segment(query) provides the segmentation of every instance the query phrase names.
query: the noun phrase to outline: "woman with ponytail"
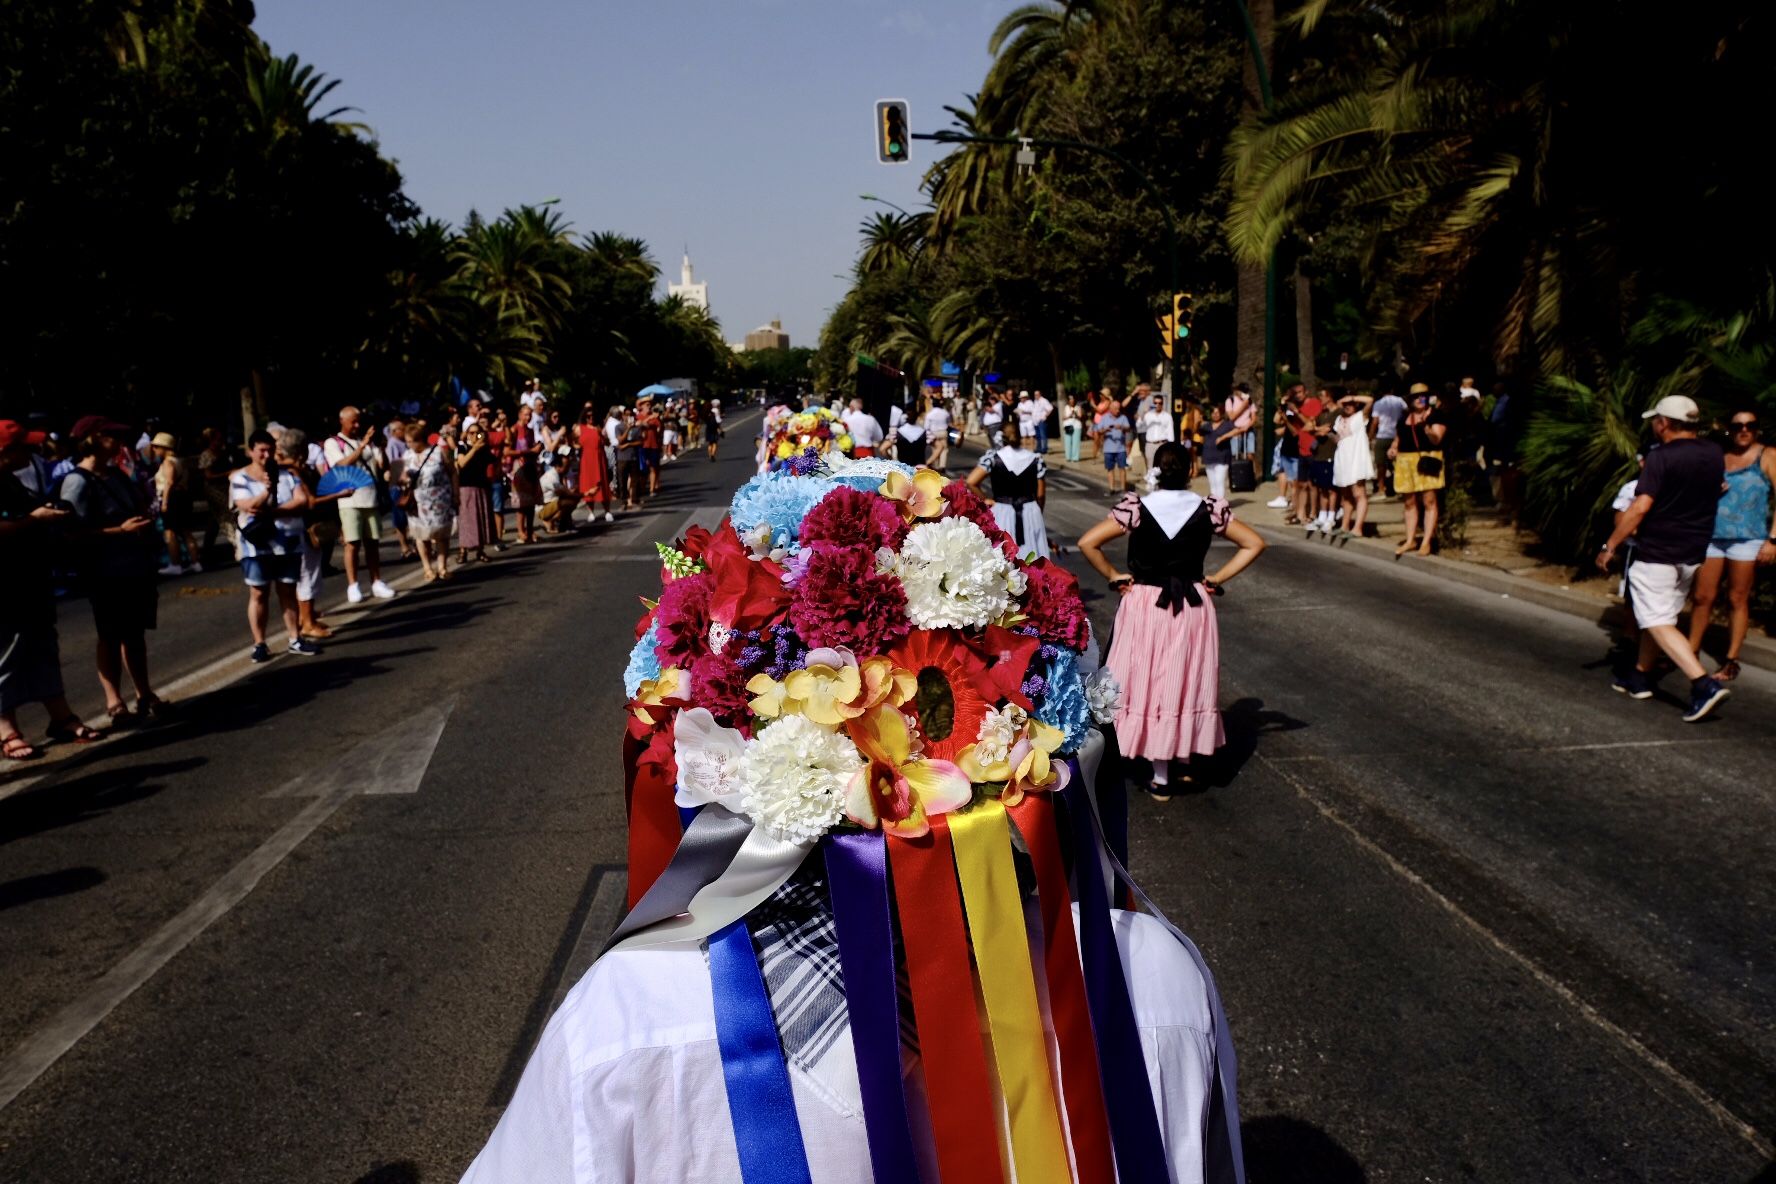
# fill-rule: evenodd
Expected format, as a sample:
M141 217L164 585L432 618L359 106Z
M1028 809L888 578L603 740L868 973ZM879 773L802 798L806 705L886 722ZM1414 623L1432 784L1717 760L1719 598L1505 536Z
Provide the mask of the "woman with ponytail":
M1158 487L1145 496L1129 493L1078 541L1082 554L1121 597L1106 664L1123 689L1114 723L1122 754L1151 761L1154 770L1148 791L1156 801L1170 801L1169 784L1192 781L1187 766L1194 756L1212 754L1226 741L1219 710L1219 643L1214 601L1224 584L1245 569L1266 547L1260 535L1233 517L1227 501L1190 492L1190 454L1177 443L1165 443L1153 455ZM1204 575L1204 561L1215 535L1227 537L1239 550L1212 574ZM1120 535L1129 535L1128 571L1118 571L1103 554L1103 546Z

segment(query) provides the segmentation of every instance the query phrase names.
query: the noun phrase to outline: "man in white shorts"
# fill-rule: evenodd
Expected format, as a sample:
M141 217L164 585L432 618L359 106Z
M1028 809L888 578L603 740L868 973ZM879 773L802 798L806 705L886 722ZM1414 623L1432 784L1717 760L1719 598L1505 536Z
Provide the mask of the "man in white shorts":
M1706 717L1731 692L1707 674L1677 623L1699 567L1706 556L1724 480L1724 455L1718 443L1698 439L1699 410L1695 401L1683 396L1667 396L1645 414L1660 445L1645 457L1634 500L1620 518L1596 560L1605 572L1628 536L1636 536L1636 554L1627 576L1634 615L1642 633L1637 664L1614 681L1614 690L1640 701L1653 696L1652 666L1660 650L1692 681L1687 723Z

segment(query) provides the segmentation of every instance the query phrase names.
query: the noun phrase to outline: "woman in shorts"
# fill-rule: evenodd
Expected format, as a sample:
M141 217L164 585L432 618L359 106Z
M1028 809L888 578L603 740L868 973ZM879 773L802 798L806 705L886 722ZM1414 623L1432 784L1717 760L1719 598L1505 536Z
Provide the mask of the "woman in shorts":
M1727 654L1713 677L1722 683L1734 680L1740 671L1739 654L1749 628L1751 594L1757 568L1776 562L1776 520L1772 517L1776 479L1776 453L1758 441L1757 411L1748 408L1732 413L1728 427L1729 436L1724 451L1726 489L1718 503L1713 536L1693 584L1689 642L1699 655L1722 583L1726 583L1730 614Z

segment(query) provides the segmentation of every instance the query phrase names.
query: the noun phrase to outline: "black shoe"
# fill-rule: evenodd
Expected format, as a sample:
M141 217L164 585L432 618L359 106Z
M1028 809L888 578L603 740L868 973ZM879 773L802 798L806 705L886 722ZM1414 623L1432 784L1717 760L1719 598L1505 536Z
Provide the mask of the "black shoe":
M304 656L314 656L320 653L319 647L311 639L299 638L289 643L286 652L293 655Z
M1730 696L1731 691L1712 677L1705 676L1692 682L1692 696L1689 711L1682 717L1685 722L1698 722L1709 714L1721 701Z
M1653 693L1648 676L1636 668L1630 667L1615 679L1612 685L1614 690L1636 700L1644 700L1652 697Z
M271 656L267 645L263 643L253 645L250 655L250 660L255 664L261 664L269 661Z

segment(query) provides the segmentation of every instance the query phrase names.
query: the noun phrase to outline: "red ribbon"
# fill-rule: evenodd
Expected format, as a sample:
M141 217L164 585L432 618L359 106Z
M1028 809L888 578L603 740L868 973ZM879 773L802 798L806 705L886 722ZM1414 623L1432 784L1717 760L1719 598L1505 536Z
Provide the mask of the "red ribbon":
M674 800L674 779L663 762L641 760L650 745L626 730L623 751L626 800L629 828L628 853L628 904L632 909L669 863L682 837L683 830Z
M976 993L948 823L942 816L933 816L929 834L915 839L892 837L887 842L930 1113L941 1178L946 1181L996 1181L1004 1179L997 1119L986 1125L980 1108L982 1100L994 1096L974 998Z
M1045 945L1045 967L1051 1016L1059 1049L1063 1093L1079 1184L1114 1184L1116 1178L1108 1120L1073 919L1066 872L1056 828L1052 797L1040 793L1027 795L1008 811L1024 838L1036 874Z

